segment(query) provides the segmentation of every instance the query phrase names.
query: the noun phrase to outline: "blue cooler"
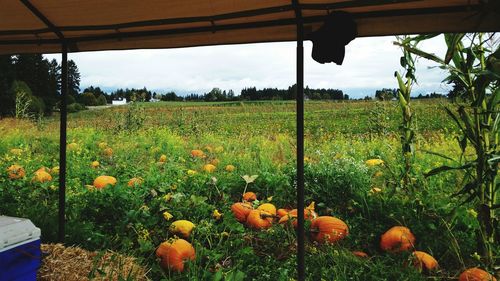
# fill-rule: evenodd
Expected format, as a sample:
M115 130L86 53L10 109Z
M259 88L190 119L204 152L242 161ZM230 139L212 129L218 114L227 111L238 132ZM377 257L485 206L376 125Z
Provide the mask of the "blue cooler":
M40 229L36 227L30 220L26 219L3 216L0 216L0 281L25 281L36 280L37 270L39 269L41 262L40 237Z

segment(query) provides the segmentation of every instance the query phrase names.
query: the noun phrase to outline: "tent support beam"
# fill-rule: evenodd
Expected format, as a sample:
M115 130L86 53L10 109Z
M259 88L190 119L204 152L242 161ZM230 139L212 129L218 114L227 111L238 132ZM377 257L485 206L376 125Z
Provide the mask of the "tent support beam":
M303 47L304 35L304 31L302 13L298 0L292 0L292 4L295 9L297 32L296 63L296 87L297 91L296 96L296 125L297 151L296 155L297 159L297 208L298 212L297 229L297 280L301 281L305 280L305 241L304 218L304 189L304 93L304 52Z
M21 0L22 3L39 19L48 27L50 31L56 34L59 39L64 40L64 36L58 28L42 13L28 0Z
M66 43L62 43L62 48L61 91L60 118L60 136L59 167L59 194L58 217L58 241L64 244L65 232L65 207L66 185L66 154L67 132L67 106L68 84L68 64L67 59L68 47Z

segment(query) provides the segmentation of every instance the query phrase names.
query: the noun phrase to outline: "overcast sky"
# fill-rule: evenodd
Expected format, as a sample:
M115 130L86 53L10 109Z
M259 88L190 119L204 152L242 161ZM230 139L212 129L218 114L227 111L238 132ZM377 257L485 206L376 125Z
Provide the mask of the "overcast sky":
M118 88L146 88L162 93L169 91L174 91L179 94L197 93L201 94L217 87L227 90L232 89L238 95L242 88L253 86L260 88L269 87L286 88L295 82L295 43L261 43L257 44L233 45L157 50L106 51L69 54L69 58L75 61L81 73L81 89L91 85L100 87L108 91ZM373 96L376 89L384 88L397 88L397 83L394 76L395 70L402 70L399 64L401 53L400 49L392 44L396 37L357 38L346 47L346 55L342 66L317 63L311 59L312 42L305 42L305 84L312 88L330 88L341 89L352 97ZM433 64L421 58L417 65L417 76L419 84L414 88L413 95L424 94L435 91L444 93L448 92L448 85L441 83L446 74L438 68L429 69ZM421 48L437 54L443 54L447 50L441 36L424 43ZM60 61L60 55L46 55L49 59L54 58Z

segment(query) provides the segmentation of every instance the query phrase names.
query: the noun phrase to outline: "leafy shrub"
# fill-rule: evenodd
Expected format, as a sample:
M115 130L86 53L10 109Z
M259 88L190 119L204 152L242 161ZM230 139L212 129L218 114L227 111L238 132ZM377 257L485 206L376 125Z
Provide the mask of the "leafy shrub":
M370 188L370 178L367 167L362 163L358 162L351 158L345 158L335 159L331 161L322 161L316 165L305 165L305 190L307 190L307 196L306 200L315 201L318 205L320 212L323 205L327 206L339 212L346 212L353 200L361 203L361 199Z
M92 93L88 92L84 93L83 93L79 99L80 100L78 101L87 106L94 106L98 105L96 97Z
M106 97L102 94L100 94L97 99L96 101L97 105L106 105L107 103Z
M79 111L87 109L82 104L78 103L72 103L67 106L67 111L70 113L78 112Z

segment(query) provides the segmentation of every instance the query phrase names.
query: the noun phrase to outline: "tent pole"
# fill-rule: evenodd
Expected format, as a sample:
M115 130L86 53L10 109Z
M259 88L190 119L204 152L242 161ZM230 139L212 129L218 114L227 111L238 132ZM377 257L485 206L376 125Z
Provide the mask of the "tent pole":
M298 280L300 281L305 280L305 242L304 219L304 191L304 73L303 26L300 9L297 12L297 27L296 68L296 84L297 88L296 105L296 118L297 158L297 207L298 211L297 242L297 266Z
M59 163L59 194L58 217L58 241L64 244L65 230L65 206L66 184L66 154L67 132L67 106L68 84L68 68L67 57L68 47L66 42L63 42L62 47L61 92L60 115L60 140Z

